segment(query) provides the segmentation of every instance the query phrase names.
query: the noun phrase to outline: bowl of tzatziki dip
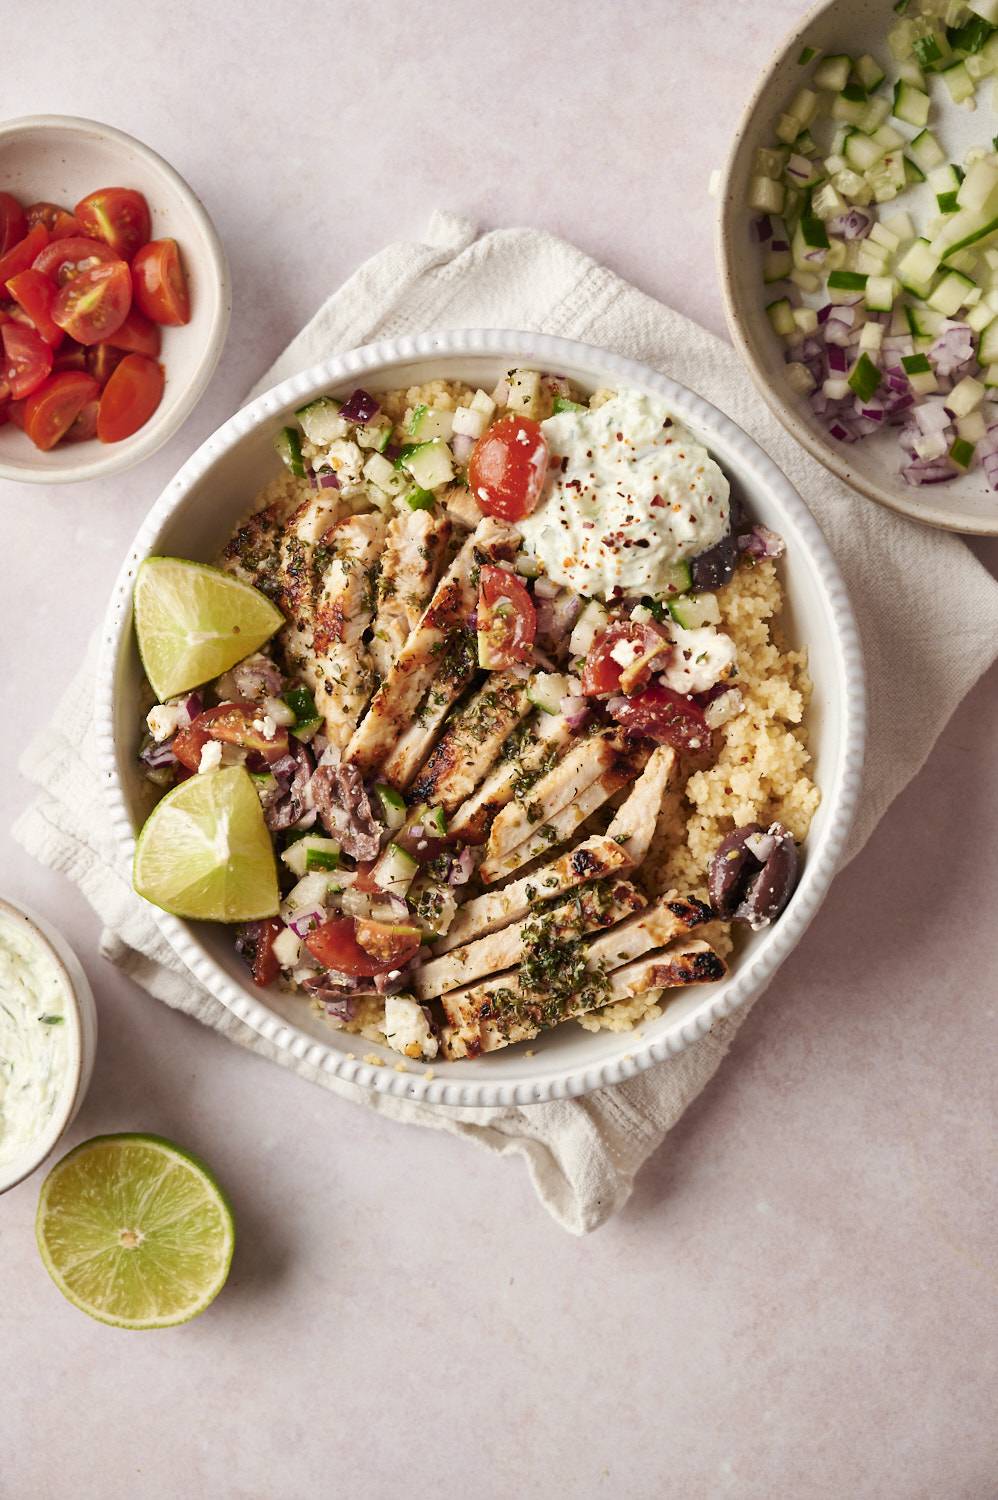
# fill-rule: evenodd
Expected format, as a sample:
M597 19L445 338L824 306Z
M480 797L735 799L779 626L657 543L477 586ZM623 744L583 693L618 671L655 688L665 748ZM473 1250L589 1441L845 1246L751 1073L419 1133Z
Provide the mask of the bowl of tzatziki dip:
M96 1011L92 991L78 959L62 938L42 919L0 898L0 1194L27 1177L43 1162L75 1117L89 1085L96 1048Z

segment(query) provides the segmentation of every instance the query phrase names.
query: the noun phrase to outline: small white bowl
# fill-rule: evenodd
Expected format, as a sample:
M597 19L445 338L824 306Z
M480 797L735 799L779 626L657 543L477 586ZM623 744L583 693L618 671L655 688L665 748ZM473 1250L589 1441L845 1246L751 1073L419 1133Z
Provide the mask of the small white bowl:
M159 408L142 428L116 445L93 440L40 451L11 422L0 426L0 477L23 482L51 484L90 480L127 469L151 455L176 432L198 401L213 373L224 345L231 309L229 274L224 250L208 214L194 192L173 168L153 150L120 130L88 119L39 114L0 124L0 187L26 204L49 200L71 209L84 195L101 187L122 186L139 189L149 201L154 238L174 237L180 248L191 290L191 321L182 327L163 329L161 361L166 374L166 387Z
M212 561L250 508L259 488L281 469L273 447L274 433L295 409L322 392L348 393L359 384L375 393L437 379L460 379L490 389L511 366L526 365L562 373L590 392L604 386L629 387L658 393L707 445L755 517L787 538L783 569L788 601L786 628L791 640L808 646L815 689L808 724L822 800L805 846L801 881L780 920L765 932L748 935L723 982L675 992L661 1016L632 1033L588 1032L570 1022L541 1035L527 1047L515 1046L471 1061L398 1071L399 1054L323 1024L299 996L254 986L225 926L182 921L150 905L149 914L199 981L238 1017L281 1051L361 1087L388 1094L459 1106L517 1105L581 1094L626 1078L695 1042L712 1024L758 994L795 945L818 908L832 878L856 807L863 753L865 717L864 673L859 637L841 576L815 521L783 474L742 430L697 395L646 366L589 345L533 333L498 330L458 330L399 338L345 353L285 381L242 409L209 438L171 481L149 513L119 574L105 622L96 694L96 732L99 763L114 827L130 865L137 831L151 807L150 788L139 769L141 667L132 630L132 590L136 568L151 552ZM380 1067L362 1059L371 1053L384 1061Z
M46 953L58 972L65 1000L65 1022L68 1045L67 1066L52 1116L45 1129L16 1156L0 1167L0 1195L23 1180L42 1164L71 1125L85 1097L93 1071L97 1041L97 1013L92 990L78 958L61 935L40 915L0 898L0 914L21 926L30 941Z
M989 489L980 467L951 481L927 487L910 487L899 473L901 452L895 429L846 445L828 436L824 423L811 412L807 398L796 395L787 384L782 341L773 332L765 312L766 297L757 245L751 241L752 212L746 205L756 148L773 144L773 122L811 75L811 67L798 64L802 48L809 45L822 54L872 54L893 72L885 37L897 18L886 0L825 0L810 10L775 53L741 117L723 174L716 230L716 252L730 335L768 405L788 430L817 460L856 490L883 505L930 526L976 535L998 535L998 494ZM991 138L983 111L971 112L948 101L944 84L933 84L933 123L953 161L961 160L967 148ZM925 185L884 208L901 210L914 201L919 217L935 210L927 204L931 189ZM981 86L990 91L990 79Z

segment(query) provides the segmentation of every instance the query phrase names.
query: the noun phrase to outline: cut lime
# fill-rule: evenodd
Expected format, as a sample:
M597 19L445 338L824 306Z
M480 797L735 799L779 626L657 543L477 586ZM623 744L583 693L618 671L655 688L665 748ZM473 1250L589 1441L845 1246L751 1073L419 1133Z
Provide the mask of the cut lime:
M278 913L279 893L273 845L251 777L240 765L195 775L169 791L155 807L138 835L132 880L138 894L174 915L195 919L228 922L250 921Z
M283 625L283 615L261 591L215 568L182 559L153 556L140 565L134 589L134 610L137 641L146 675L160 700L214 679L260 647Z
M154 1135L131 1133L96 1137L74 1148L50 1171L42 1187L36 1219L36 1237L45 1266L61 1292L76 1307L102 1322L129 1329L158 1328L185 1322L203 1312L226 1282L234 1246L234 1218L224 1193L205 1165L172 1143Z

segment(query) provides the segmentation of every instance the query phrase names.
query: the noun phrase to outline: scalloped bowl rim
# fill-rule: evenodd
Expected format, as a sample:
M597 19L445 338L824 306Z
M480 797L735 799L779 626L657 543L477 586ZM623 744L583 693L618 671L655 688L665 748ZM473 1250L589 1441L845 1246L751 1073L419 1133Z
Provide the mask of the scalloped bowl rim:
M734 181L744 145L779 68L797 50L809 31L828 13L841 4L841 0L821 0L806 13L775 50L739 118L718 187L715 226L715 249L727 326L734 345L748 367L757 388L776 418L822 465L855 490L878 503L919 523L965 535L998 536L998 508L993 518L983 518L953 509L940 509L922 489L913 490L910 498L902 489L892 490L856 470L845 455L849 452L820 437L800 416L792 398L783 398L769 378L758 350L758 340L742 311L736 292L736 277L732 266L738 253L736 228L744 225L744 199Z
M156 538L189 489L248 433L318 391L362 376L381 375L409 362L479 356L524 361L555 369L575 362L611 380L655 390L711 444L715 437L736 450L740 466L786 516L802 538L817 580L833 646L833 671L844 725L833 784L822 783L822 800L831 810L819 837L809 841L804 873L786 912L718 987L704 987L697 1011L669 1030L667 1009L655 1023L659 1035L628 1033L628 1051L593 1064L553 1066L538 1073L539 1055L519 1079L515 1073L519 1048L501 1056L508 1062L501 1077L447 1079L448 1064L441 1064L443 1076L372 1065L308 1035L269 1009L248 986L234 983L194 935L191 925L150 905L149 910L170 947L212 995L263 1039L298 1062L379 1094L462 1107L506 1107L577 1096L620 1082L694 1044L717 1022L758 995L799 940L823 900L835 872L858 802L866 723L865 680L860 638L839 569L812 515L779 468L742 429L699 396L646 365L587 344L532 332L486 329L426 333L385 340L337 355L272 387L234 415L201 445L162 492L147 516L123 564L105 617L97 676L95 725L99 769L116 838L130 865L136 839L115 748L114 718L117 665L131 645L131 593L135 567L156 548ZM619 1044L621 1036L606 1031L602 1036Z

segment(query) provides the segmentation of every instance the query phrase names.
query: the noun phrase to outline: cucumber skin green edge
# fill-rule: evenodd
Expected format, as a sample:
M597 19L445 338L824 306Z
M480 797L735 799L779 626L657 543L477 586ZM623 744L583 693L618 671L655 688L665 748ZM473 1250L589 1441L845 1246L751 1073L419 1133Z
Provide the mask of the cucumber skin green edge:
M235 1248L236 1234L234 1209L229 1196L215 1175L202 1158L160 1135L146 1132L112 1132L93 1137L73 1148L50 1169L42 1183L35 1219L36 1243L44 1265L52 1280L70 1305L95 1320L123 1332L142 1332L181 1326L203 1313L212 1303L227 1283ZM140 1326L124 1324L101 1316L95 1311L80 1307L64 1292L62 1278L51 1262L42 1236L42 1222L46 1188L53 1175L68 1162L88 1149L108 1141L134 1141L144 1144L155 1144L175 1156L192 1164L201 1171L210 1183L224 1208L228 1231L228 1253L224 1263L224 1273L212 1295L183 1318L169 1323Z

